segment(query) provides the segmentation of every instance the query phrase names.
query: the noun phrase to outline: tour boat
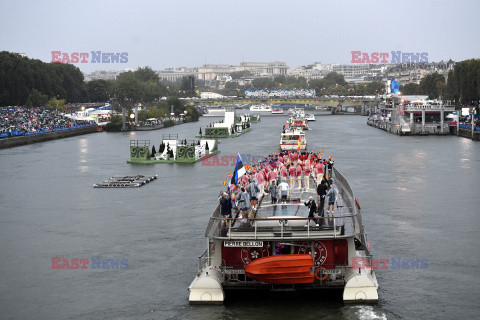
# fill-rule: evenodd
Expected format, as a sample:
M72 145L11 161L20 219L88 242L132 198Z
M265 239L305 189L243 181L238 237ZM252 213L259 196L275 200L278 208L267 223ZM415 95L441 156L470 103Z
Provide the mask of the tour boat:
M208 117L224 117L226 109L224 108L208 108L207 107L205 115L204 113L203 116Z
M291 128L303 130L309 130L309 128L308 121L303 117L293 116L288 121Z
M271 112L272 110L271 106L269 105L253 105L249 108L251 112Z
M276 291L281 290L298 291L332 289L343 290L343 302L369 303L378 301L378 283L372 265L372 257L362 222L360 206L345 178L334 167L331 178L339 196L336 203L335 214L315 221L308 220L308 209L304 204L310 196L316 197L316 181L312 176L308 177L310 186L302 185L302 188L292 188L286 203L271 203L270 194L261 187L258 208L250 213L249 218L241 216L236 211L232 212L232 219L225 221L220 214L220 205L210 218L206 229L207 247L199 259L198 272L189 288L189 301L193 304L207 304L222 303L229 292L243 290L248 294L248 290Z
M134 126L134 131L144 131L157 130L163 128L164 126L163 122L159 119L153 118L149 118L151 119L147 119L144 123L140 124Z
M297 150L299 146L299 142L300 144L300 150L305 150L307 145L305 134L303 131L298 129L293 128L291 129L287 129L281 134L280 145L280 149L283 150Z
M279 108L273 108L271 112L273 114L282 114L284 113L283 109Z
M294 107L296 108L291 108L288 110L288 114L292 116L304 118L305 116L305 112L303 108L298 108Z

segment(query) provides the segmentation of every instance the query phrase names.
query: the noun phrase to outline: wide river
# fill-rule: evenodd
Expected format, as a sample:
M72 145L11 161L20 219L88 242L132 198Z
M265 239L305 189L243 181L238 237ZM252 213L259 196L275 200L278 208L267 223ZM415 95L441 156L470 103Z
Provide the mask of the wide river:
M189 306L188 287L196 274L198 257L206 248L204 233L209 217L217 205L217 195L223 187L222 182L233 170L233 166L185 165L166 164L144 165L128 165L130 139L151 140L158 150L163 134L178 133L181 138L191 139L213 119L204 117L198 122L156 131L129 133L98 133L13 148L0 151L0 319L472 319L480 316L480 246L478 242L480 231L480 143L453 136L401 137L367 126L365 116L318 116L307 135L308 144L334 157L336 168L346 177L359 200L370 247L376 259L389 259L388 268L376 270L379 286L379 302L376 306L346 305L341 301L312 293L308 299L296 295L235 298L219 306ZM220 140L220 155L234 156L238 153L256 156L276 151L285 117L263 117L261 123L254 124L251 132L237 138ZM71 259L127 259L128 269L86 269L62 270L52 269L52 257ZM137 189L94 189L93 185L113 175L158 175L158 180ZM420 269L405 268L415 259L424 259ZM406 262L400 269L392 258Z

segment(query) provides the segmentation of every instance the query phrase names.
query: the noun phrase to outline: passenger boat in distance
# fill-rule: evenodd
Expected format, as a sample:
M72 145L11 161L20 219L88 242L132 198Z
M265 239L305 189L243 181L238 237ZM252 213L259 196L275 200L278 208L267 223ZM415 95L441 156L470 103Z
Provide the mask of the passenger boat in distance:
M281 108L272 108L272 109L271 113L274 114L283 114L284 112L285 111Z
M302 130L293 128L289 128L284 130L281 135L280 144L280 148L282 151L287 150L306 150L307 144L305 134Z
M314 114L306 114L305 119L305 120L310 121L316 121L316 119Z
M164 123L159 119L154 118L150 118L141 124L137 125L134 126L134 131L145 131L156 130L160 129L164 127Z
M205 113L203 114L202 115L206 117L223 117L225 116L226 108L207 108Z
M267 105L264 104L260 105L253 105L248 109L252 112L272 112L272 109L270 105Z
M316 221L308 218L308 208L303 204L312 196L316 199L316 179L312 176L308 175L304 183L295 188L295 182L285 203L271 203L271 197L260 182L259 202L257 209L251 210L247 218L234 210L231 219L222 219L219 205L209 220L206 230L207 248L199 258L198 272L189 288L189 301L193 304L203 304L222 303L229 292L243 290L248 294L248 290L276 291L281 290L297 291L333 289L342 290L344 302L361 303L374 303L378 301L378 283L372 265L372 257L362 222L360 206L345 178L333 167L331 180L338 194L334 215L318 217Z

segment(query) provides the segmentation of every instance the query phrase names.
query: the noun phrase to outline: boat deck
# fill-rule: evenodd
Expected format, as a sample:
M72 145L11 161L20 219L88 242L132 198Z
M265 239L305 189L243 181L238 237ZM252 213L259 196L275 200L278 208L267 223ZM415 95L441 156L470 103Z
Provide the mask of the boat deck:
M344 238L353 236L355 232L356 218L355 210L348 196L344 197L344 190L341 184L336 185L334 180L334 185L337 189L339 195L335 205L335 212L329 216L326 213L326 202L324 210L324 217L316 217L308 220L308 207L304 205L312 195L318 205L316 189L293 189L287 203L283 204L279 202L271 205L271 198L269 193L265 193L260 200L258 210L251 211L249 218L243 217L237 212L229 222L222 221L219 215L214 215L211 220L213 237L225 239L259 239L298 238L317 238L325 239ZM316 185L312 178L310 185Z

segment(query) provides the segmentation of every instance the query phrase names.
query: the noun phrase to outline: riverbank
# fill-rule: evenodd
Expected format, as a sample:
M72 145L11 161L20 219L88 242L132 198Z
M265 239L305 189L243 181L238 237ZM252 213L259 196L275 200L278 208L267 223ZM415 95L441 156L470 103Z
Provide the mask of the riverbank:
M457 132L457 128L453 126L452 133L455 135L462 137L471 139L476 141L480 141L480 131L473 131L473 134L471 129L459 128L458 133Z
M52 132L35 134L26 136L22 136L12 137L0 139L0 149L9 148L30 144L64 138L74 136L92 133L96 132L97 128L97 125L86 125L86 126L74 128L71 128L64 130Z

